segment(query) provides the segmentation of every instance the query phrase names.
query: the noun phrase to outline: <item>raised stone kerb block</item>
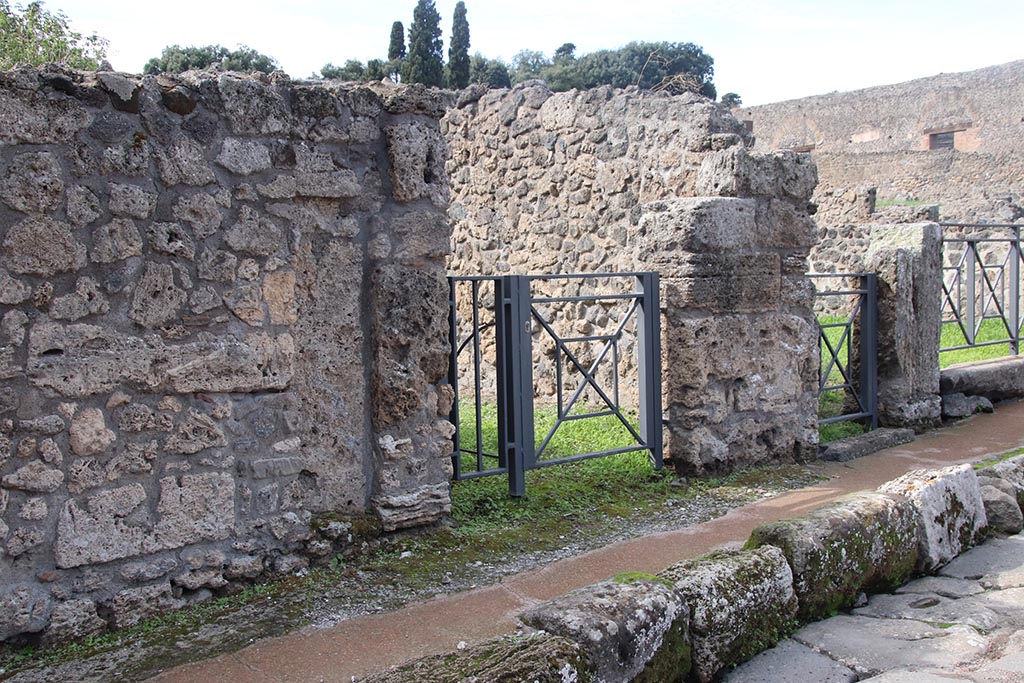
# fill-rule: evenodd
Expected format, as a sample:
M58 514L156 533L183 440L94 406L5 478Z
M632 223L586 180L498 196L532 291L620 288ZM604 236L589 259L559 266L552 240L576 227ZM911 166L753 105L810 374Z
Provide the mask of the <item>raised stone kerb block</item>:
M814 620L853 604L860 592L879 592L896 588L914 571L918 558L916 510L908 500L875 493L861 493L846 497L798 518L764 524L753 530L748 547L775 546L783 552L793 572L793 586L799 601L798 617L802 620Z
M455 652L423 658L363 679L363 683L484 683L597 683L580 647L563 637L543 634L518 638L501 638L474 645Z
M907 497L917 510L917 534L919 549L918 571L931 572L944 565L978 541L987 527L987 520L977 476L970 465L961 465L932 471L920 470L909 473L880 487L879 492Z
M689 609L667 580L652 578L606 581L577 590L528 610L519 616L529 626L570 639L579 645L595 669L597 681L604 683L627 683L646 671L645 680L668 680L657 676L651 677L653 672L670 673L681 678L690 670L690 648L687 629Z
M693 676L703 683L713 680L726 667L736 664L773 645L791 630L797 610L797 598L793 589L793 574L781 550L771 546L766 546L750 551L724 551L676 564L659 574L672 581L675 589L690 607L690 633L693 650Z
M943 395L955 393L965 394L969 396L981 396L993 401L1012 399L1024 396L1024 356L1011 356L975 362L958 364L942 370L940 377L940 388Z

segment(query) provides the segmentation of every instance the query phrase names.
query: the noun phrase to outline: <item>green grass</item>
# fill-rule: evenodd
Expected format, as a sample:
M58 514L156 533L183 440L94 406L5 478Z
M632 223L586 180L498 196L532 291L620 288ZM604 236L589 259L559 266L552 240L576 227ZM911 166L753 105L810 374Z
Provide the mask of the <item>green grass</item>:
M919 200L881 199L883 200L876 200L875 205L876 208L881 208L895 206L902 206L913 207L937 204L939 202Z
M944 352L940 353L940 367L945 368L953 364L991 359L1006 356L1010 354L1009 344L995 344L991 345ZM999 319L987 319L982 322L981 328L976 336L976 342L997 341L1008 337L1006 326ZM965 344L966 340L958 324L954 322L943 323L940 341L940 349Z
M850 397L847 389L835 389L823 392L819 396L819 419L837 416L843 414L845 405ZM822 444L863 433L865 428L857 421L842 421L819 426L819 443ZM838 346L844 330L842 327L824 328L826 336L834 349ZM819 324L824 325L842 323L846 320L843 316L826 315L819 317ZM821 374L827 370L830 354L823 340L821 343ZM844 383L842 375L837 367L833 367L828 378L827 385ZM838 349L840 360L845 367L848 361L847 349L852 340L848 339L843 342L843 349Z

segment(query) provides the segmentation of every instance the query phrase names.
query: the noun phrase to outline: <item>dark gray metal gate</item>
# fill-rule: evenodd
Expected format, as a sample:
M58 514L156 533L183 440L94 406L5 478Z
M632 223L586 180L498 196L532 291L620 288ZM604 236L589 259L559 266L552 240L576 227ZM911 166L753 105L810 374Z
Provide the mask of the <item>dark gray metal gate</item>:
M877 276L873 273L861 274L817 273L808 275L815 283L817 301L833 301L834 319L823 321L818 318L819 344L821 355L818 396L828 392L841 392L845 400L842 414L820 418L819 425L843 421L860 421L870 430L876 429L878 425L877 351L878 347Z
M541 467L626 452L647 451L655 469L662 467L662 432L659 279L657 273L639 272L635 273L595 273L564 275L462 276L450 277L450 330L452 345L448 378L455 394L450 418L456 426L453 454L453 477L457 480L507 473L511 496L525 495L525 471ZM570 456L543 458L558 428L570 421L614 415L634 441L619 448L575 453ZM557 415L554 425L537 446L534 429L535 337L555 346L554 386ZM544 306L597 306L623 304L624 310L612 329L570 336L558 331L542 310ZM620 404L619 348L628 327L635 330L637 388L639 427L633 427ZM625 292L546 296L533 290L535 283L571 284L601 282L633 283ZM496 408L497 444L492 453L485 445L482 425L488 406L483 374L492 361L494 374L493 403ZM472 396L464 402L472 406L475 434L469 445L461 439L460 378L463 371L469 376L463 380L472 387ZM583 343L596 343L601 348L588 362L570 347ZM598 401L599 409L575 413L585 395ZM569 375L579 378L576 388L566 388ZM597 372L603 371L611 386L602 386ZM493 353L493 361L484 357Z

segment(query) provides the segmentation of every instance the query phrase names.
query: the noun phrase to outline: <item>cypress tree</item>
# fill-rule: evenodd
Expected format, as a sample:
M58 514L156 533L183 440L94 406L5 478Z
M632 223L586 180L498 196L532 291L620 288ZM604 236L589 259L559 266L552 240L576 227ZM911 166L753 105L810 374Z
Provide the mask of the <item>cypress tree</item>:
M387 59L390 61L401 60L406 56L406 48L404 34L404 27L401 21L395 21L392 25Z
M452 33L449 50L448 73L448 83L450 88L461 89L467 87L470 79L470 59L469 54L470 40L469 25L467 20L465 3L460 0L455 6Z
M432 0L418 0L409 32L408 52L402 66L402 80L406 83L420 83L431 86L442 87L444 78L443 55L443 47L441 39L440 16Z

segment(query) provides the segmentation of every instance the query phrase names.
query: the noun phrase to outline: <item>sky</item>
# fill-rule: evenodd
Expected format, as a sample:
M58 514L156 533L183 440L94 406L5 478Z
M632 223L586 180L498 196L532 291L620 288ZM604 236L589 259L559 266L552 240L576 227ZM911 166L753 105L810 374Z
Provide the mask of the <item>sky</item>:
M737 92L747 106L898 82L950 72L966 71L1024 58L1019 32L1024 23L1024 3L1020 0L726 0L500 0L465 0L471 35L471 51L508 61L521 49L539 50L549 55L566 41L577 45L577 54L620 47L631 41L693 42L702 47L715 61L714 81L719 94ZM168 45L246 45L271 56L294 78L307 78L329 62L339 65L351 59L385 58L392 24L396 19L409 28L416 0L248 0L242 3L219 0L174 0L162 3L119 0L46 0L49 11L63 10L75 31L98 34L110 41L108 59L118 71L140 73L145 62ZM455 0L437 0L446 55Z

